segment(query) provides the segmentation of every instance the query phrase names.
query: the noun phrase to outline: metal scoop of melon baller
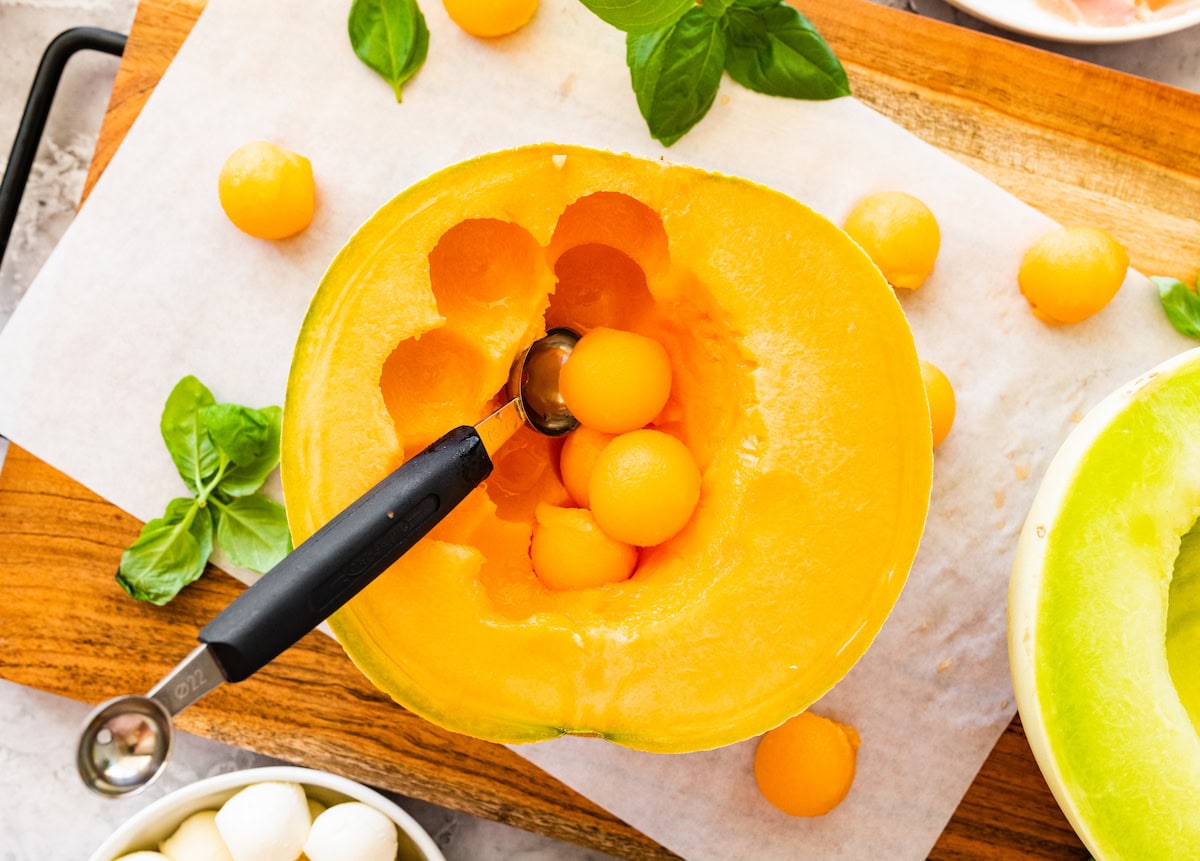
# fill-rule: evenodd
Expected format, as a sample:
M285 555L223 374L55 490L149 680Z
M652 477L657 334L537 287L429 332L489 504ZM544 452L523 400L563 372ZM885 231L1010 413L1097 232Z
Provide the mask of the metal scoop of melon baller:
M456 428L402 465L288 555L205 626L197 636L201 644L145 696L122 696L99 705L88 717L77 748L77 770L86 785L101 795L116 797L140 791L161 775L172 747L172 717L222 683L244 680L290 647L374 580L441 520L493 471L493 455L524 423L549 436L564 435L577 425L558 393L558 373L580 336L568 329L554 329L515 360L507 387L508 403L476 425Z

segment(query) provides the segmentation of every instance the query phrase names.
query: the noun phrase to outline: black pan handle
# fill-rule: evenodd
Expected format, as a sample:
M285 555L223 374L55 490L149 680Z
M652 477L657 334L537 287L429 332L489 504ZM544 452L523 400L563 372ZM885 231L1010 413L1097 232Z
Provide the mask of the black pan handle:
M126 43L126 36L115 32L91 27L76 27L59 34L47 47L39 64L3 176L0 180L0 261L2 261L15 222L19 207L58 86L68 60L80 50L96 50L115 56L122 56Z
M357 594L414 545L491 473L493 465L477 432L470 426L458 427L406 462L309 538L220 613L199 633L199 640L209 646L228 681L237 682L247 678L301 638Z

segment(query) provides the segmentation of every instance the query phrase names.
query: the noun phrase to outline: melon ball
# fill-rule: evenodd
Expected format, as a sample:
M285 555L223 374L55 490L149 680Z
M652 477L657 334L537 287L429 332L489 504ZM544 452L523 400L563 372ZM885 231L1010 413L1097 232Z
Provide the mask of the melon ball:
M604 433L618 434L644 427L660 413L668 400L671 388L671 364L665 348L655 340L635 333L601 327L586 333L577 343L561 369L559 380L560 393L566 406L582 425Z
M613 439L614 435L595 430L585 426L580 426L567 436L560 453L560 471L563 482L572 499L579 505L585 507L589 506L588 484L597 458L604 447Z
M933 271L940 250L941 236L937 219L927 205L917 198L904 192L889 191L871 195L858 203L847 218L843 228L866 252L876 264L893 287L911 289L919 288Z
M477 37L492 38L509 34L523 27L532 17L538 6L538 0L443 0L443 4L450 18L464 31Z
M636 567L638 556L635 548L610 537L597 525L592 513L584 509L563 508L542 504L537 509L530 550L533 570L544 585L553 590L575 590L592 588L629 579Z
M218 195L221 206L232 223L247 234L261 239L281 239L297 234L306 228L312 220L315 207L315 188L311 163L307 158L266 141L254 141L236 149L223 164L218 177Z
M398 837L396 825L381 812L361 802L350 802L331 806L313 821L310 836L302 848L309 861L394 861L398 851Z
M300 784L284 782L264 782L247 786L225 802L216 815L216 826L234 861L296 861L308 837L311 823L305 794Z
M194 814L183 821L173 834L160 844L160 851L172 861L234 861L221 837L216 824L217 810L206 810Z
M854 779L859 738L854 729L826 718L805 712L764 735L758 744L754 760L754 773L760 792L774 806L788 815L808 817L823 815L835 808L847 795Z
M1090 227L1073 227L1054 231L1042 237L1025 254L1018 275L1019 287L1036 317L1051 325L1076 323L1099 312L1113 299L1125 280L1130 262L1126 249L1105 231Z
M618 541L644 547L660 544L680 532L689 521L698 503L701 479L699 470L688 448L676 438L662 431L643 429L618 436L603 449L597 458L589 481L588 492L595 521L604 532Z
M953 387L943 371L931 362L920 360L920 368L930 410L933 447L936 448L949 434L956 416L956 399Z

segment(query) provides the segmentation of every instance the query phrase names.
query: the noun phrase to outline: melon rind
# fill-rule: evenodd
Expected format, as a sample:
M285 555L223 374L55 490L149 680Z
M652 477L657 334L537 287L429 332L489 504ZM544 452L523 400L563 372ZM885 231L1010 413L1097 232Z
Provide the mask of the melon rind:
M304 540L399 463L407 444L380 390L380 370L400 342L431 336L445 321L431 291L431 251L457 224L497 220L521 226L553 259L589 240L559 232L566 209L600 194L627 196L657 215L670 255L627 251L642 266L657 307L670 309L666 337L683 330L694 343L691 357L715 368L698 403L712 405L707 421L685 422L693 453L705 448L701 502L685 530L643 558L636 576L623 583L570 592L535 591L516 612L504 593L487 587L482 567L499 540L464 540L444 523L329 621L333 631L362 672L400 704L448 729L500 743L530 742L567 733L603 736L622 745L660 753L714 748L760 734L806 708L839 681L870 645L894 606L916 553L930 499L932 452L929 416L913 338L895 295L873 263L836 225L791 198L751 183L690 168L570 146L538 145L482 156L447 169L403 191L365 223L329 266L298 337L285 408L280 471L294 540ZM515 336L499 346L477 338L494 391L522 344ZM497 519L484 504L474 509L485 527L511 536L517 523ZM459 422L474 422L486 415L485 404L464 399ZM691 385L693 363L673 368L676 385Z
M1200 426L1200 349L1169 360L1108 397L1081 422L1056 455L1033 503L1018 545L1009 593L1009 652L1014 688L1026 735L1049 787L1079 836L1099 861L1192 858L1200 845L1200 740L1170 674L1200 670L1169 665L1166 647L1169 587L1181 537L1193 527L1200 512L1200 448L1194 439Z

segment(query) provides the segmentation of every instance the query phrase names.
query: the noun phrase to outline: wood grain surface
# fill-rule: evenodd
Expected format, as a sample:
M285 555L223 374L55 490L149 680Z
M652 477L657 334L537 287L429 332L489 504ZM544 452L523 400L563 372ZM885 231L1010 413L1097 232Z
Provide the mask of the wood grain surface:
M395 705L360 674L328 636L314 632L243 684L221 686L177 717L179 729L293 762L338 773L358 781L597 848L621 857L655 859L676 857L504 747L445 732ZM11 575L0 611L0 676L16 682L95 704L123 693L146 691L195 646L197 631L242 591L242 584L213 567L165 609L130 600L113 580L123 548L135 539L142 524L14 445L0 473L0 570Z
M1128 246L1136 266L1148 272L1194 278L1200 254L1200 97L859 0L797 0L846 62L857 97L1054 218L1106 226ZM314 633L247 682L218 690L179 716L181 729L634 859L674 856L505 748L446 733L398 708L366 682L329 638ZM0 609L0 675L13 681L90 702L149 687L193 647L197 630L240 592L242 585L214 568L165 610L130 602L112 580L122 550L136 535L140 524L62 474L13 445L0 478L0 573L7 588ZM1016 719L1002 737L931 854L934 859L1088 858L1050 796ZM203 0L142 0L121 66L87 186L94 184L203 7Z

